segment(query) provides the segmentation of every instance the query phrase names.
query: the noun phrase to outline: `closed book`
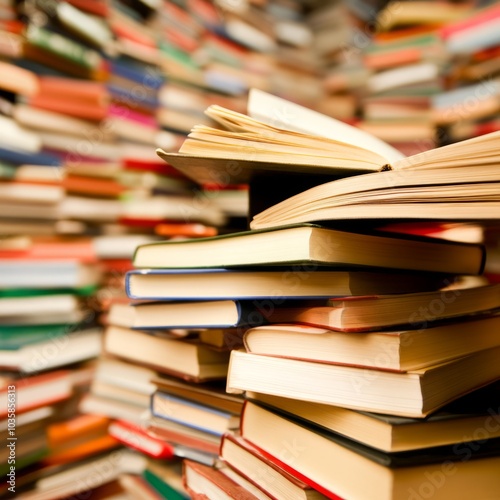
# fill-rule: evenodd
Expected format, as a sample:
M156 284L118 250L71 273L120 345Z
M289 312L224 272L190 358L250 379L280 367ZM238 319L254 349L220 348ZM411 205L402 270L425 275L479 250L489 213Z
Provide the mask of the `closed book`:
M207 382L203 384L194 384L177 379L177 378L162 375L160 376L152 377L151 382L156 386L158 390L174 395L230 413L235 414L240 414L244 400L240 395L232 394L228 394L225 390L225 381L219 381Z
M389 370L402 371L414 370L442 363L486 349L500 347L500 337L497 333L500 327L500 315L476 318L472 317L434 325L426 328L411 328L378 330L367 332L337 332L321 328L303 325L281 324L258 326L245 331L243 340L247 352L278 357L299 359L303 360Z
M182 340L147 334L143 332L116 326L109 326L105 331L103 348L105 353L146 366L151 367L160 372L191 380L197 381L226 378L229 353L216 351L196 341Z
M248 401L243 411L241 434L264 453L267 458L330 498L369 498L375 500L383 500L405 498L419 498L419 490L426 491L431 488L435 499L440 500L477 494L479 498L494 498L500 485L500 479L497 473L500 462L498 447L500 443L498 439L487 440L480 446L471 447L458 443L454 445L415 452L392 454L382 453L331 433L320 432Z
M21 371L25 373L34 373L44 370L57 368L95 358L101 351L102 332L100 328L82 328L69 324L61 325L62 335L55 329L54 334L45 336L42 332L39 336L30 336L29 340L23 341L23 337L8 339L9 345L0 350L0 366L12 370ZM47 352L52 353L49 355L43 354Z
M307 266L297 266L278 270L270 268L266 269L159 269L133 270L126 274L126 292L131 299L165 300L169 299L184 300L247 298L259 298L272 299L278 302L286 298L329 298L337 296L411 292L435 289L438 285L440 279L423 273L407 274L377 272L326 270L311 270Z
M58 167L62 167L62 160L56 155L42 151L38 152L33 152L25 151L3 147L0 147L0 160L17 165L27 164L47 166Z
M121 443L131 448L139 451L151 457L163 459L171 459L175 456L174 451L174 446L167 442L150 435L145 429L138 425L124 420L119 420L110 424L109 429L110 435Z
M76 295L70 294L56 294L47 296L8 297L0 299L0 324L14 326L31 324L32 325L38 324L40 325L77 323L84 319L84 315Z
M235 434L227 433L222 437L220 455L222 460L270 498L276 500L283 498L289 498L307 500L324 500L326 497L286 470L280 467L244 438Z
M276 309L281 308L282 304L274 309L268 311L258 301L246 300L235 300L227 299L206 301L145 302L128 305L113 306L109 316L109 322L122 322L128 317L127 326L139 329L173 329L182 328L197 329L236 328L241 327L242 334L245 326L259 325L271 319ZM292 301L284 302L288 304L298 302L299 306L310 301ZM229 334L226 340L230 340Z
M158 460L149 460L147 466L143 472L142 477L150 487L154 490L155 498L167 498L170 500L187 500L190 498L184 487L182 480L182 461L165 462ZM140 498L144 498L142 495Z
M232 392L251 391L320 403L331 404L354 409L403 416L421 418L435 411L453 400L500 378L500 367L497 362L500 348L496 347L485 350L441 364L406 372L397 372L370 368L330 364L271 356L258 355L241 351L232 351L227 378L227 391Z
M212 460L218 456L220 445L220 436L192 427L159 417L151 416L147 423L147 432L154 437L164 440L176 446L176 449L192 449L211 457Z
M71 372L67 370L55 370L48 373L34 375L20 379L11 381L0 390L0 400L2 404L2 409L0 412L0 418L5 418L9 415L17 413L20 414L43 406L47 406L70 398L73 392L73 381L71 377Z
M74 259L0 259L0 288L79 288L97 284L100 278L101 273L96 265L82 263L78 260Z
M394 237L386 234L361 234L307 225L275 229L267 231L249 231L224 235L216 237L177 241L171 241L140 245L134 254L134 265L138 267L158 268L221 267L253 265L292 265L297 263L346 267L364 267L441 272L441 273L478 274L483 269L484 251L480 245L448 242L444 240ZM421 258L415 259L417 253Z
M389 453L412 450L479 441L484 438L484 433L481 429L487 429L488 438L500 438L500 427L494 423L499 421L500 397L500 381L496 381L461 397L443 407L425 418L413 418L354 410L329 404L316 403L252 392L247 392L246 397L277 412L302 421L308 426L317 426L323 429L346 437L369 446Z
M151 411L154 416L173 421L183 425L197 429L220 436L225 432L231 429L235 429L239 427L239 414L234 414L206 405L160 391L156 391L152 396L151 401Z
M462 287L459 280L449 286L436 291L414 293L333 298L322 305L318 306L278 307L272 310L271 322L301 323L333 330L357 332L375 330L402 325L418 330L433 326L441 321L497 310L500 305L500 285L488 285L481 282L476 285L465 280Z
M189 460L183 461L183 481L186 489L189 493L191 498L200 500L208 498L226 498L242 500L256 500L255 496L243 487L233 481L216 468L212 467Z

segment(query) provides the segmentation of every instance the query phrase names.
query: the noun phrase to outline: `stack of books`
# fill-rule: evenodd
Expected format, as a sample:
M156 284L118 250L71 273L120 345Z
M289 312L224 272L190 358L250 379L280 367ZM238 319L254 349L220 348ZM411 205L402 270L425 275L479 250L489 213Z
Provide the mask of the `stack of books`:
M273 205L272 198L258 201L271 207L253 218L250 231L201 240L140 245L135 253L135 263L144 269L127 274L128 294L138 300L229 300L238 302L250 321L243 335L244 348L231 350L226 389L230 394L246 394L239 431L224 433L220 454L222 461L215 472L186 461L183 474L188 491L206 495L211 487L233 488L233 495L242 488L262 498L325 496L329 498L393 498L432 495L447 498L480 488L480 496L493 496L500 485L496 471L500 462L498 426L490 426L498 416L499 288L482 277L486 252L481 244L384 232L381 228L387 221L428 218L436 223L473 218L451 210L460 205L498 207L498 192L494 187L488 202L476 201L477 181L447 203L429 203L436 212L430 216L419 211L426 197L417 175L411 183L412 167L425 179L425 167L445 185L450 175L454 183L466 168L453 163L454 148L435 149L426 159L406 158L407 171L382 171L365 174L348 163L347 150L334 157L338 174L351 168L351 178L333 180L302 192ZM177 154L159 153L194 179L223 170L226 160L241 152L241 171L250 181L250 199L269 194L259 190L264 180L251 181L263 171L275 188L285 176L279 171L283 164L323 181L321 166L329 140L296 129L320 127L324 118L260 93L251 104L253 119L213 107L208 112L230 131L219 133L219 143L201 143L212 132L205 127L196 128ZM356 183L373 182L373 198L356 223L348 216L328 216L343 204L362 207L364 193L347 190ZM303 118L298 124L270 125L259 121L269 108L287 110ZM245 139L242 130L252 130L252 160L244 159ZM483 159L472 152L468 157L479 182ZM256 146L260 129L275 148L273 156L262 140L262 152ZM480 217L476 211L474 220L498 221L498 215ZM384 203L384 195L396 185L391 203ZM368 212L395 210L384 219ZM476 142L460 144L465 154ZM431 163L434 157L446 164L445 169ZM324 169L333 176L334 166ZM497 133L487 137L495 143Z
M470 14L471 7L444 1L437 9L426 8L424 3L417 7L405 2L392 2L378 13L374 21L376 28L370 43L363 50L363 64L372 72L367 81L362 105L363 118L359 123L360 127L390 143L408 155L434 148L439 143L434 122L432 118L432 97L444 90L445 82L443 76L449 60L449 55L445 48L439 35L438 28L456 19L462 19Z
M440 28L439 33L445 47L450 56L450 63L446 72L447 90L433 97L432 105L434 120L437 124L446 127L445 141L453 142L499 130L498 115L499 110L498 103L499 88L496 79L499 67L498 57L500 40L496 29L500 15L500 8L494 2L472 12L463 19L458 20Z

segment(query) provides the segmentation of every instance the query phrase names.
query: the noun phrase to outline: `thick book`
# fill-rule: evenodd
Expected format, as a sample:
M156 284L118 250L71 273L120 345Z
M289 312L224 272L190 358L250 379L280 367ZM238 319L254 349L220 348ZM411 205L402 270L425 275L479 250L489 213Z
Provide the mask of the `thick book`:
M146 366L151 367L160 372L195 381L222 379L226 377L229 353L214 350L196 341L174 339L162 336L152 335L126 328L111 325L105 331L104 336L103 349L105 353Z
M366 332L343 332L297 324L273 324L254 327L245 332L243 339L247 352L257 354L319 362L398 371L406 371L415 370L442 363L486 349L500 347L500 337L497 332L500 328L500 314L476 318L466 318L422 328L389 329Z
M232 433L227 433L222 437L220 456L224 463L237 472L273 500L278 500L282 498L291 498L299 500L325 500L325 496L270 460L257 448L244 438Z
M426 271L435 271L444 273L477 274L481 272L484 259L484 251L480 245L468 244L443 240L415 238L384 234L361 234L309 225L295 226L265 231L248 231L223 235L217 237L153 243L138 246L134 256L135 267L155 268L223 267L253 265L292 265L298 263L350 267L366 267Z
M357 332L375 330L382 328L404 325L414 329L423 329L445 320L498 310L500 306L500 285L468 284L466 279L462 286L459 282L435 291L415 293L334 298L328 300L323 306L293 306L273 309L270 319L274 323L299 323L333 330Z
M157 269L133 270L126 273L125 284L127 295L133 299L162 300L193 300L257 298L273 299L279 301L288 298L328 298L339 296L382 294L427 291L439 288L440 278L422 273L392 273L384 272L325 270L310 269L305 266L296 266L278 270L270 268L264 269Z
M498 470L500 463L498 452L500 440L496 439L488 440L481 446L470 447L463 443L416 452L400 453L383 453L334 434L313 429L248 401L243 410L241 435L264 453L267 458L330 498L369 498L373 500L393 500L401 498L420 498L419 490L424 483L433 488L433 499L444 500L472 495L482 498L494 498L500 485ZM432 479L437 480L440 487L435 487Z
M207 113L226 129L213 129L203 126L195 127L182 146L179 153L168 153L162 150L157 151L161 157L197 182L218 182L222 184L248 182L250 186L250 215L258 215L250 225L253 229L312 221L364 219L438 219L461 220L496 219L500 202L495 185L500 179L495 165L500 131L405 157L387 144L368 133L280 98L252 89L249 99L248 117L216 106L209 107ZM280 213L269 213L266 209L274 206ZM367 173L374 173L345 179L338 178ZM304 207L308 202L307 213Z
M243 351L232 351L227 378L227 390L231 393L250 391L361 410L409 417L422 418L458 398L500 378L500 366L498 362L500 347L494 347L444 363L409 372L398 372L362 367L330 364L248 353Z
M302 421L309 426L316 426L385 452L401 452L454 444L459 442L468 443L480 442L485 436L484 432L477 429L487 429L487 439L500 438L500 427L494 424L499 421L500 401L500 381L496 381L461 397L425 418L414 418L361 411L328 404L317 403L253 392L246 392L246 398L268 407L272 410Z

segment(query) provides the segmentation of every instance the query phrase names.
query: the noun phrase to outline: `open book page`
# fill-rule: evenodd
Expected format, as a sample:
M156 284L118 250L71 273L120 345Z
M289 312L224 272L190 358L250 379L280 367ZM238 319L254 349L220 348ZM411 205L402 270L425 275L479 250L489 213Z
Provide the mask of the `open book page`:
M386 159L388 165L404 158L403 154L385 142L363 131L334 118L322 114L286 100L272 95L257 89L251 89L248 101L248 115L272 126L299 132L311 134L347 143L373 151Z
M392 168L396 170L449 168L456 167L483 166L494 165L500 163L500 130L459 142L426 151L418 154L403 158L391 164Z
M451 170L445 168L406 170L402 172L395 170L339 179L321 184L301 192L256 214L250 224L251 229L261 229L283 225L330 220L364 219L475 220L498 220L500 201L499 193L500 173L497 164L479 167L474 164Z

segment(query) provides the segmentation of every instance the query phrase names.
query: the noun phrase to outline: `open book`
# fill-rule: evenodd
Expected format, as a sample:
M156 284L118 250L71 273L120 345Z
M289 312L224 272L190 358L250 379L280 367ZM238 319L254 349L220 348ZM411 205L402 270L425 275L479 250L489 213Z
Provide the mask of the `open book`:
M252 89L249 95L248 116L214 105L207 108L206 114L215 120L222 128L214 128L204 125L195 125L177 153L168 153L160 149L156 152L161 157L200 183L226 182L247 182L256 171L327 173L336 177L385 170L415 170L499 164L500 158L499 144L500 132L493 133L406 157L391 146L368 133L335 119L256 89Z
M205 112L223 128L195 126L177 153L156 152L165 160L199 183L218 183L222 185L245 182L250 184L250 215L257 215L250 226L254 229L288 224L328 220L369 219L425 219L458 220L498 219L500 212L500 131L406 157L386 143L363 131L332 118L253 88L249 95L248 116L216 106L210 106Z

